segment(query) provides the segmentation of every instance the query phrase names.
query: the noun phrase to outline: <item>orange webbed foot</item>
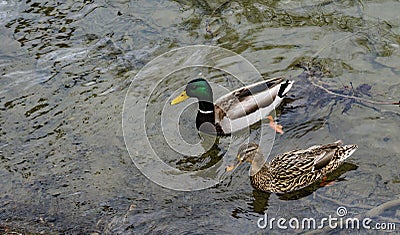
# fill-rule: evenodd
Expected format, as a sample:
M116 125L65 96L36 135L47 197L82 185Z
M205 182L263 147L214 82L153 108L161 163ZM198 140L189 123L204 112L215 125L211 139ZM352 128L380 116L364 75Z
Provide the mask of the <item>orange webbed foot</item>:
M272 116L268 116L267 118L268 118L270 122L269 121L269 126L276 132L282 134L284 133L282 129L283 128L282 125L280 125L276 123L274 122L276 121L274 121Z
M327 182L327 180L326 182L327 178L325 175L322 179L322 182L320 184L321 187L328 186L332 186L334 183L334 181Z

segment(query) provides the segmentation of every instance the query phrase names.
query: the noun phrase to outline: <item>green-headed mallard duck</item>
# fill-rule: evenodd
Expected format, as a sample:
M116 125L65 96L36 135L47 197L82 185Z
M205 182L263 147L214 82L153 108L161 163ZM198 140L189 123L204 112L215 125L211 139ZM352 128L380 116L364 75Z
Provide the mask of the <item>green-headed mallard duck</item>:
M238 165L245 161L251 162L251 184L257 189L263 191L277 193L286 193L303 188L315 182L322 177L336 169L350 156L357 150L358 145L341 145L344 143L340 140L333 143L322 145L316 145L304 150L293 150L277 156L270 162L264 164L264 158L258 145L254 143L245 144L241 146L238 152Z
M293 85L293 81L286 80L281 77L275 78L260 82L244 87L235 90L219 98L213 104L213 93L210 85L205 79L201 78L195 79L189 82L183 92L177 97L171 101L171 105L177 104L191 97L198 98L199 107L196 119L196 126L198 130L211 134L223 135L227 135L245 128L263 119L281 103L283 98Z

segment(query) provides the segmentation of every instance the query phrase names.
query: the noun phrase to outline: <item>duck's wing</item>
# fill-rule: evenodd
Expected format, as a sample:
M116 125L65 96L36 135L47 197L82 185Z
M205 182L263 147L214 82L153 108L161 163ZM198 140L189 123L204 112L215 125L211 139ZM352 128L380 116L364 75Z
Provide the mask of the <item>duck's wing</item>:
M336 151L332 150L330 151L322 151L320 154L316 155L314 162L313 167L311 171L313 172L314 171L319 170L327 166L332 160L334 156L335 152Z
M295 150L287 152L276 157L269 163L269 171L272 179L277 191L287 192L299 189L311 184L317 180L322 176L330 172L335 169L348 157L357 149L357 145L345 145L341 146L342 142L338 141L330 144L314 146L304 150Z
M288 180L299 177L303 175L307 174L313 170L315 157L310 151L304 150L293 150L282 154L275 157L270 163L271 172L277 180L282 180L280 181Z
M340 140L333 143L323 145L319 145L313 146L303 150L293 150L278 156L271 161L271 165L274 164L279 176L283 178L288 178L300 175L305 174L319 170L325 167L333 161L338 161L336 152L340 147L343 142ZM285 176L285 172L288 174Z
M292 86L293 81L288 81L284 82L284 77L278 77L269 80L260 82L244 87L240 88L229 93L223 96L216 100L215 105L216 121L219 121L223 119L227 116L231 120L237 119L248 115L255 112L260 109L265 108L269 106L274 105L274 101L278 99L282 99L283 97Z
M318 145L312 146L305 150L309 152L314 159L313 166L311 170L312 172L316 170L319 170L323 168L329 164L333 159L334 158L336 149L343 143L341 140L336 141L336 142L323 145Z

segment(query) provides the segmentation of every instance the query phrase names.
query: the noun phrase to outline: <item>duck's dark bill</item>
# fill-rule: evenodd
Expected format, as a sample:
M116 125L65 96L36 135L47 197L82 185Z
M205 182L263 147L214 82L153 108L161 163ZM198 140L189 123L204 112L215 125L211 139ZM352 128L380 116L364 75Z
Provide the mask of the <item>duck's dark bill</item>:
M174 105L179 103L189 98L189 97L186 92L187 91L183 91L180 95L171 101L171 105Z

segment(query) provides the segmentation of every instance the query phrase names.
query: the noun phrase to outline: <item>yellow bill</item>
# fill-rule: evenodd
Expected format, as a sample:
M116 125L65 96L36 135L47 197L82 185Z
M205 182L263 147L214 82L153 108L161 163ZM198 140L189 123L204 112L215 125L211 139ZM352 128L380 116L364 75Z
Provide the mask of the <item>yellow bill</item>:
M171 105L174 105L179 103L189 98L189 97L186 92L187 91L183 91L180 95L171 101Z

